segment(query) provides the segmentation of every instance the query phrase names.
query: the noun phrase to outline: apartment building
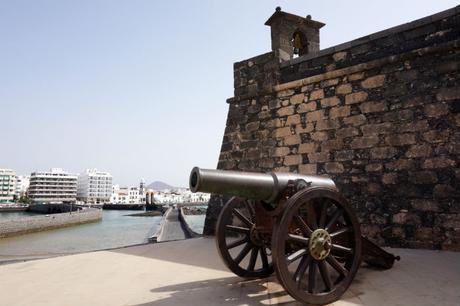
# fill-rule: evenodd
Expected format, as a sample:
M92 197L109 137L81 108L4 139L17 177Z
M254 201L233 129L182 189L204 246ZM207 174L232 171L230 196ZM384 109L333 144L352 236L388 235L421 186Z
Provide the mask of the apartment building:
M0 204L3 203L10 203L14 202L15 196L15 192L16 174L14 170L8 169L0 169Z
M77 175L66 172L60 168L53 168L47 172L32 172L30 178L30 183L28 191L28 195L31 199L33 203L76 203L77 187Z
M97 169L88 169L83 173L78 176L77 185L77 199L86 203L96 204L105 203L109 203L112 193L112 175L107 172L98 171Z

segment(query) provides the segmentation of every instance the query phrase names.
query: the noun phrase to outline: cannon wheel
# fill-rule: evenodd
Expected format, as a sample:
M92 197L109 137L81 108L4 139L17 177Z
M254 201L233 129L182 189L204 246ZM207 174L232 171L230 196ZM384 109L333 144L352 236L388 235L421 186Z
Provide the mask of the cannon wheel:
M244 199L233 197L226 203L221 212L218 221L216 231L216 237L217 247L221 257L228 268L238 276L251 278L254 277L266 277L270 275L274 272L273 264L271 258L271 251L269 246L271 237L262 237L258 232L255 225L255 213L253 205L248 201Z
M310 304L329 304L339 299L350 285L361 263L361 237L359 224L353 211L345 199L336 191L320 187L301 190L288 200L285 210L274 231L272 243L274 263L278 279L287 292L299 301Z

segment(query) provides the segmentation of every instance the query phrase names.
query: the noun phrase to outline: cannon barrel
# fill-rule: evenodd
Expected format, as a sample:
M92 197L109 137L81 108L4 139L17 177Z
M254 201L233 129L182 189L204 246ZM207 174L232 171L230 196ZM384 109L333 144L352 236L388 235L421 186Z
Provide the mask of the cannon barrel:
M311 175L302 175L294 173L271 172L267 173L263 173L223 170L202 169L195 166L191 172L189 182L191 192L202 192L218 194L229 196L237 196L255 200L261 200L270 203L276 202L288 185L289 181L303 180L309 186L320 186L338 190L335 184L330 178Z

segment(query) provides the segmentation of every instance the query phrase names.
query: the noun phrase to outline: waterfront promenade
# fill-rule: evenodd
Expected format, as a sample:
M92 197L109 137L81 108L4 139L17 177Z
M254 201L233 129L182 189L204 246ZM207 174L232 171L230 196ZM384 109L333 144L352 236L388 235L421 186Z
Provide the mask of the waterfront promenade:
M4 265L0 266L0 305L25 305L29 306L78 305L134 305L138 306L217 305L269 305L282 304L286 306L300 305L287 295L277 282L275 276L267 279L244 280L234 275L226 269L218 256L213 238L198 238L187 240L137 246L107 251L100 251ZM460 280L460 253L419 250L393 249L402 258L392 270L380 271L362 267L342 300L333 304L337 306L354 305L411 305L426 306L430 305L445 306L457 305L460 298L459 284Z
M191 236L187 229L185 224L180 220L179 215L179 208L170 208L165 214L163 223L157 238L157 242L163 242L168 241L181 240L191 238Z

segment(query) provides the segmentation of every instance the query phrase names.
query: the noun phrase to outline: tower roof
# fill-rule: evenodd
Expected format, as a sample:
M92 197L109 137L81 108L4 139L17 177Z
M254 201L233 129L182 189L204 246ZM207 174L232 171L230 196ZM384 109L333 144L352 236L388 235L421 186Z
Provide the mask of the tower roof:
M325 25L324 23L318 21L312 20L310 15L309 14L306 18L300 16L285 12L281 11L281 7L277 7L275 11L271 16L265 23L265 25L270 26L278 19L281 18L292 21L293 22L301 23L305 23L309 26L314 28L319 29Z

